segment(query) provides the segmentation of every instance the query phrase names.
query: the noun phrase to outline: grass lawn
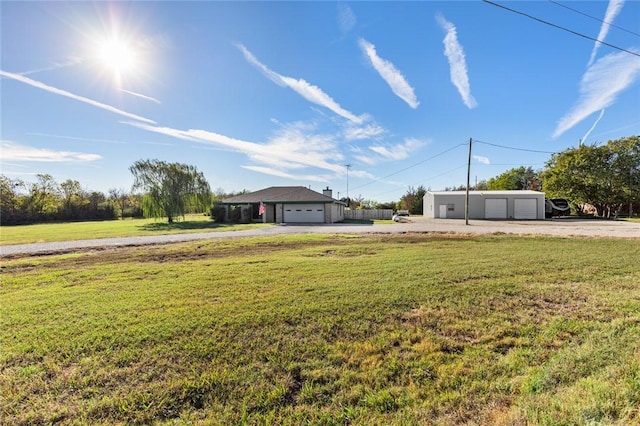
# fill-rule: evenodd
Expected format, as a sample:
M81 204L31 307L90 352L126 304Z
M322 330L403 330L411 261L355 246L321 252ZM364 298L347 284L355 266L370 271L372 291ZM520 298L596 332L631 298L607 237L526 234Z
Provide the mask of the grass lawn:
M171 224L159 219L132 219L105 221L73 222L0 227L0 245L21 244L43 242L119 237L203 232L240 230L254 227L271 226L270 224L238 224L216 223L209 216L199 215L186 215L185 219Z
M0 277L0 424L146 424L503 425L627 425L640 423L640 244L637 240L425 234L394 235L316 235L249 238L84 252L73 254L3 259Z

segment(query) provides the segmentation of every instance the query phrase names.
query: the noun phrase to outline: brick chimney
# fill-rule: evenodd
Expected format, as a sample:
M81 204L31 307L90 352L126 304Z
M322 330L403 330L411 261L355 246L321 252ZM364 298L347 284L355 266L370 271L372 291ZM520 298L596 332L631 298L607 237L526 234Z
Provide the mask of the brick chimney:
M323 189L323 195L327 196L331 198L333 198L332 195L332 191L327 185L326 189Z

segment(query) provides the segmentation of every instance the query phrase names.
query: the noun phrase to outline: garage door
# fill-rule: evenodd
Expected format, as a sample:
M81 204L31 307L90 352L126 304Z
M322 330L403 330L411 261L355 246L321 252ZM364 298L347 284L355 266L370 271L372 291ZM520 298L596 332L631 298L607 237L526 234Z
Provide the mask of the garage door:
M537 214L537 199L514 199L514 219L538 219Z
M507 219L507 199L485 199L485 219Z
M324 204L291 204L284 206L284 222L289 223L324 223L325 219L324 208Z

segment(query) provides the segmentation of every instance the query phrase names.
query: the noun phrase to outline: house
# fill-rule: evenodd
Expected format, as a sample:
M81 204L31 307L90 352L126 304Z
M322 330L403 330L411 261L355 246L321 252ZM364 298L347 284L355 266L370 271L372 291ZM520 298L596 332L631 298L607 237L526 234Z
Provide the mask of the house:
M545 194L541 192L528 190L511 190L509 191L469 191L469 205L468 214L470 219L521 219L540 220L545 219ZM423 216L430 218L452 218L465 219L466 191L454 191L432 192L428 191L423 198Z
M225 211L225 221L276 223L332 223L344 221L345 203L332 198L332 190L327 187L322 194L302 186L285 186L283 187L272 187L226 199L216 203L216 207L223 207Z

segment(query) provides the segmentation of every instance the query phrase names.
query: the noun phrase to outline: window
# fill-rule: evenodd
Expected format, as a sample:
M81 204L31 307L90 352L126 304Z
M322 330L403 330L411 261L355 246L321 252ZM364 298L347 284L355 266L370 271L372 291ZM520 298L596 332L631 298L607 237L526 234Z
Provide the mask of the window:
M455 204L447 204L447 211L455 211Z

